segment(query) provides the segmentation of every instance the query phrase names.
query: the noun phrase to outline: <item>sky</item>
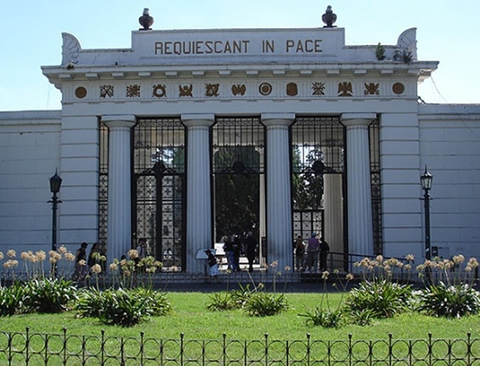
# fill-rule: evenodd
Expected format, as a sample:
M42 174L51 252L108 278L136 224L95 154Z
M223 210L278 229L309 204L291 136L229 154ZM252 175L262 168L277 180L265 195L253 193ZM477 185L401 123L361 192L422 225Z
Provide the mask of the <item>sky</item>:
M138 18L147 7L155 20L152 29L157 30L185 29L252 28L301 28L324 27L320 18L329 4L337 16L336 26L345 28L346 45L395 45L400 34L408 28L417 27L418 60L439 61L438 69L419 88L419 95L426 103L480 103L480 74L478 67L480 56L479 38L480 34L480 0L459 0L454 2L445 0L333 0L326 1L312 0L194 0L165 1L161 0L82 0L76 1L54 0L0 0L0 111L61 109L61 94L42 73L41 66L52 66L61 64L62 32L72 33L80 42L82 49L131 48L131 31L139 28Z

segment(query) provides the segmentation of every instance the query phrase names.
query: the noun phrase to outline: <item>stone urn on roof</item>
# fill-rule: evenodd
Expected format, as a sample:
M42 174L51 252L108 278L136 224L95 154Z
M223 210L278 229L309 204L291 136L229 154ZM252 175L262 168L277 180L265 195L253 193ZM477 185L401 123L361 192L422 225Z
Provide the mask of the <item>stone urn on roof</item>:
M144 7L143 14L140 18L139 16L139 22L140 24L143 28L138 29L142 31L147 30L151 30L151 28L150 28L154 21L154 18L149 15L149 9Z
M336 26L332 25L336 22L337 17L335 13L333 13L331 5L327 6L326 12L322 15L322 20L326 25L325 24L324 28L332 28Z

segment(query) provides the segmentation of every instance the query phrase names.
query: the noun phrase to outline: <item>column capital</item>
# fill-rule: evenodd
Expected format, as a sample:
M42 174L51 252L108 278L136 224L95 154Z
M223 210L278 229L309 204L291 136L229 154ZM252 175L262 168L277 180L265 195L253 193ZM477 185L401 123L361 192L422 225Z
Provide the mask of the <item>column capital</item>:
M342 113L340 119L342 124L346 126L347 127L354 126L363 125L367 126L377 118L377 117L376 113Z
M209 127L214 124L215 120L215 115L213 114L202 114L186 113L188 114L183 114L181 115L181 119L184 125L188 127L198 127L202 126L205 127Z
M136 123L136 116L134 115L102 115L101 120L109 127L133 127Z
M264 125L268 127L273 126L290 126L291 124L295 119L295 113L265 113L261 114L261 121Z

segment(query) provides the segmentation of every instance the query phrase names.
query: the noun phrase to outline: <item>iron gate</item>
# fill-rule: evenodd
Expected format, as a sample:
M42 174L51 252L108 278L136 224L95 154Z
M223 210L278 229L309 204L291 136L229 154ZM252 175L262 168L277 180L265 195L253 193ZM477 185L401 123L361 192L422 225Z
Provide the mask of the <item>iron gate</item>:
M264 227L264 217L260 211L261 202L264 198L263 185L264 161L264 128L258 117L234 117L228 118L218 117L212 129L212 171L214 175L214 195L215 241L219 242L225 239L225 235L237 235L241 237L251 230L259 243Z
M133 215L132 230L134 242L141 238L147 239L149 246L149 254L163 262L164 267L175 267L180 270L185 268L185 177L185 129L179 118L141 118L133 130L133 156L132 203Z
M324 233L324 174L343 174L344 166L344 130L338 117L298 117L291 128L292 147L291 151L292 177L292 195L293 229L294 237L300 235L306 239L316 230L322 237Z

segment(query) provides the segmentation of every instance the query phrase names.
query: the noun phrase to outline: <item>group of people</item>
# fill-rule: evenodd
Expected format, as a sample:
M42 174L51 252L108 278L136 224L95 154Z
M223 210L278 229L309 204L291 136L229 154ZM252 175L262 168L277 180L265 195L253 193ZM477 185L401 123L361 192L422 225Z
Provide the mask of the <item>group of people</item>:
M240 271L240 267L239 263L241 252L245 253L248 263L249 267L248 268L249 272L253 272L253 266L257 253L257 241L250 230L245 237L243 244L238 235L227 236L223 247L227 260L227 268L232 271L236 272Z
M316 273L320 264L320 271L324 271L327 270L327 259L330 248L328 244L323 237L317 238L318 234L314 231L306 244L300 234L295 241L295 248L294 250L295 254L296 270L300 272L301 271Z
M84 279L87 275L89 271L97 262L95 253L100 253L100 248L98 243L93 243L87 259L87 251L88 243L83 242L77 250L75 256L75 266L73 275L72 279L76 281L80 281Z
M97 256L94 254L98 253L101 254L100 247L98 243L93 243L87 258L87 253L88 243L82 242L80 246L77 250L75 254L75 266L73 275L72 279L78 282L84 279L89 273L92 267L96 264L100 264L104 265L104 263L100 263ZM138 242L136 249L138 256L134 259L137 263L149 255L149 249L147 240L144 238L140 238ZM121 259L126 259L127 255L123 255Z

